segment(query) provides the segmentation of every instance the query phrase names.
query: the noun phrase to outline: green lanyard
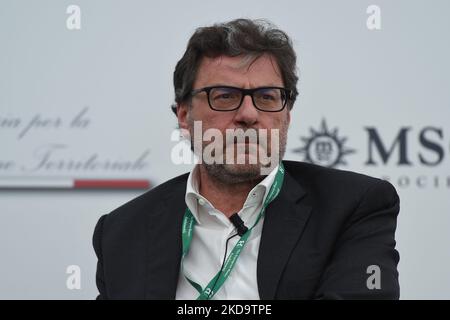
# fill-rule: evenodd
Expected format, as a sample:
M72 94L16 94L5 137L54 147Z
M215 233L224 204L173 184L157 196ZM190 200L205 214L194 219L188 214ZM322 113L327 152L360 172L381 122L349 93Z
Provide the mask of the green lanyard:
M273 183L265 200L262 208L256 221L253 225L238 241L229 255L224 265L222 270L215 275L204 289L197 283L185 276L188 281L199 293L197 300L208 300L212 298L221 287L228 277L232 270L253 229L258 223L263 216L267 205L275 199L279 193L281 189L284 177L284 168L281 161ZM193 236L193 232L196 221L191 211L187 207L186 209L182 226L182 267L183 265L183 261L189 250Z

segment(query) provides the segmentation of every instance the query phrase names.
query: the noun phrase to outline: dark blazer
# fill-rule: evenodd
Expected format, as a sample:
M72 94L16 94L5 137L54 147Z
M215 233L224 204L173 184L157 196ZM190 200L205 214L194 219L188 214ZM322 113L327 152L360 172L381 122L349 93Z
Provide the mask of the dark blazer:
M399 198L393 186L385 181L359 174L299 162L283 161L286 171L281 193L267 208L265 216L257 264L257 281L260 299L399 299L399 290L397 266L399 259L394 237L399 206ZM184 174L162 184L104 216L98 221L93 238L93 244L98 258L97 273L97 286L99 290L99 299L174 299L179 275L182 245L181 238L181 226L185 208L185 193L188 174ZM367 270L372 264L380 267L381 289L368 289L367 282L373 271Z

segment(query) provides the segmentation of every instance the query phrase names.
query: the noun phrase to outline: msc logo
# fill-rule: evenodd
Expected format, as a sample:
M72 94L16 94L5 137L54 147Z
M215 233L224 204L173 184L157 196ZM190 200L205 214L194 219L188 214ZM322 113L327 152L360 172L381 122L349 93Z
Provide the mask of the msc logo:
M413 128L408 126L401 126L394 137L387 138L380 134L378 128L371 126L366 126L364 129L367 135L367 159L363 165L373 167L390 165L409 167L416 165L431 167L435 167L441 165L444 160L447 145L442 141L444 137L443 129L438 127L431 126L427 126L420 129L417 135L418 141L410 148L411 140L410 136ZM310 127L310 137L300 137L304 145L291 151L304 154L304 161L328 167L333 167L347 164L343 157L356 151L345 146L347 138L338 136L338 129L329 130L324 118L321 124L321 128L317 131ZM416 161L412 159L413 151L416 152Z
M338 165L347 165L344 156L355 152L356 150L345 147L346 137L339 138L338 133L337 127L330 131L327 126L325 119L322 119L321 128L317 131L312 128L310 130L311 135L308 137L299 137L304 143L302 147L294 149L293 152L304 154L304 160L308 162L327 167L334 167Z

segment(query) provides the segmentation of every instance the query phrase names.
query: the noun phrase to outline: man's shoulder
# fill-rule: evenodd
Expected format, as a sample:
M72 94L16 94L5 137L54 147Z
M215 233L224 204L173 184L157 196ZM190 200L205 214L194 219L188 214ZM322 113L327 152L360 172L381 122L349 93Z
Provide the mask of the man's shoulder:
M324 193L328 196L347 196L351 194L357 197L365 194L368 190L373 189L381 190L385 193L392 195L396 194L395 188L387 181L361 173L333 168L330 168L308 163L295 161L283 161L286 171L309 193L318 195Z
M297 161L288 160L284 160L283 163L286 170L295 178L299 180L307 180L309 181L314 180L314 181L326 179L327 180L332 179L345 180L349 180L353 182L370 183L376 182L380 179L364 174L351 171L327 167L309 163Z
M135 220L137 216L141 216L144 214L150 214L158 209L167 198L174 195L180 197L180 200L184 200L183 196L185 192L187 180L189 173L185 173L180 175L158 185L150 190L115 209L108 214L108 220L115 220L123 223L127 220Z

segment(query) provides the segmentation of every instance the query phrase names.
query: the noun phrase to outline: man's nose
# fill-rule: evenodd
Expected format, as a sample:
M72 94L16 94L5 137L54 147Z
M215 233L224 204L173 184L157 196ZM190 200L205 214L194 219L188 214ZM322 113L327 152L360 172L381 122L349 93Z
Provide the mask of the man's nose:
M247 95L248 96L245 96L240 107L237 111L236 115L235 116L235 121L246 124L246 126L252 125L256 122L258 121L259 112L255 107L252 100L251 96Z

